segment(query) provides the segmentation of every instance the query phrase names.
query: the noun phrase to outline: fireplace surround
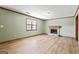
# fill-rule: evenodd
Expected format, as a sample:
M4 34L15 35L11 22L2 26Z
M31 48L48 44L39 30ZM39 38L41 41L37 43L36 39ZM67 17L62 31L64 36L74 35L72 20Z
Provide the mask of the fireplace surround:
M60 28L62 28L62 26L49 26L50 34L53 35L60 36Z

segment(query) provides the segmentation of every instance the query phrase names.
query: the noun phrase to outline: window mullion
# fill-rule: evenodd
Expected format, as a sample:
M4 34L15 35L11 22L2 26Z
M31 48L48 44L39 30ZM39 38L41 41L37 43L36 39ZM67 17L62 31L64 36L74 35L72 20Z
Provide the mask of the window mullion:
M31 22L31 31L32 29L32 20Z

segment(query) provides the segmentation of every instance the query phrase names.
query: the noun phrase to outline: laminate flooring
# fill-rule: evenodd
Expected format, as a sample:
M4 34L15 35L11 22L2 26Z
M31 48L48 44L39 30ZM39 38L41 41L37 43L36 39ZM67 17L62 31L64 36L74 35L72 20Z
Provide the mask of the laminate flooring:
M61 37L49 35L37 35L39 36L35 36L27 38L14 40L3 43L0 44L0 51L7 51L9 55L10 54L78 54L79 53L79 49L77 41L73 38L67 37Z

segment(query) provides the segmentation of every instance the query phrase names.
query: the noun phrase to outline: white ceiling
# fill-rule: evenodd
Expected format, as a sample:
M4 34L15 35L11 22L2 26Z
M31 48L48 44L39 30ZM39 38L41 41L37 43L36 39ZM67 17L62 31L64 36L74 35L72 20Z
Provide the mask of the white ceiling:
M63 17L74 16L74 15L76 11L78 6L74 5L3 5L2 7L6 8L19 12L33 16L38 18L45 19L43 20L48 19L59 18Z

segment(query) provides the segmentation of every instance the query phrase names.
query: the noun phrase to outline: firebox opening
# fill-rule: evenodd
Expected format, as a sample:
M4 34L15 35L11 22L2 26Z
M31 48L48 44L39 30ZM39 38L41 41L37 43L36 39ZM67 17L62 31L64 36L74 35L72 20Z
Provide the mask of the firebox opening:
M57 34L57 29L52 29L51 28L50 33Z

